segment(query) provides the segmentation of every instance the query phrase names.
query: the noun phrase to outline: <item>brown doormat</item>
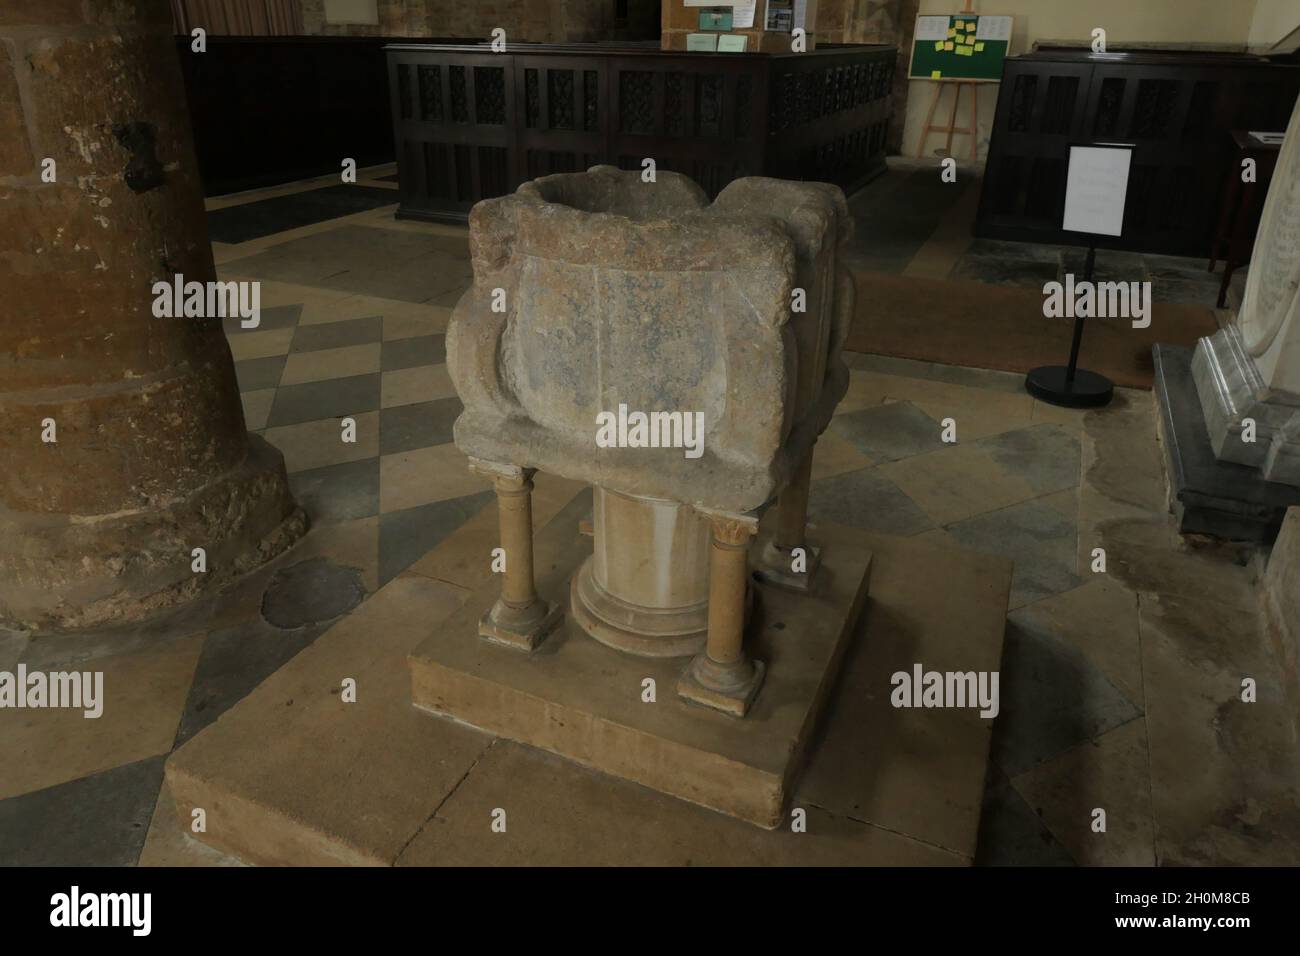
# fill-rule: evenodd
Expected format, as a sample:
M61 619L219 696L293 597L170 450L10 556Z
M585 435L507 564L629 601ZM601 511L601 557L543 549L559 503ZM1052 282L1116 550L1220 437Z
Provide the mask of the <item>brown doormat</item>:
M938 280L856 271L856 311L846 346L850 350L947 364L1024 373L1037 366L1067 364L1074 320L1043 317L1043 295L1039 291L964 280ZM1108 377L1117 385L1150 389L1153 379L1152 345L1157 342L1191 346L1201 337L1217 331L1214 311L1207 307L1155 303L1149 328L1135 329L1127 319L1098 319L1086 321L1079 365Z

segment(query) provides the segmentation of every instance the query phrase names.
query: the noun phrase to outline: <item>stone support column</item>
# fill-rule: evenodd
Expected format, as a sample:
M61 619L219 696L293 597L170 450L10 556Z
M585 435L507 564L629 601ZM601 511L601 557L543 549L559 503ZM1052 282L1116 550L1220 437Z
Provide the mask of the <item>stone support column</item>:
M10 0L0 10L0 399L0 621L32 629L84 627L137 618L227 581L282 551L304 530L306 520L290 498L281 454L246 431L230 353L219 318L155 318L153 283L216 279L168 3L163 0L111 3L64 0Z
M766 538L759 556L757 572L764 581L799 591L807 591L811 589L820 559L820 549L807 542L807 512L810 489L813 452L810 448L793 475L790 483L779 495L775 528L771 536ZM795 549L802 549L802 555L795 556Z
M678 694L688 700L739 717L745 715L758 692L764 676L764 663L748 659L743 647L748 580L748 545L758 526L757 518L751 515L709 514L712 527L708 632L706 650L693 658L678 684Z
M538 597L535 585L533 561L533 533L531 503L533 469L471 459L471 469L493 481L498 504L500 539L505 558L501 596L480 621L479 634L486 639L526 651L532 651L553 631L562 618L561 608Z

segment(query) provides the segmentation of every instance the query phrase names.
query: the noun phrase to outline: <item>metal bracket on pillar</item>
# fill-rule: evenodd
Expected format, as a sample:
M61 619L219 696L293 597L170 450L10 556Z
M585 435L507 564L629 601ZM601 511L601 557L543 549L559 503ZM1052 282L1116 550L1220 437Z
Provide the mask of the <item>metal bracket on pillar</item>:
M486 640L519 650L532 651L552 633L564 617L560 605L545 601L537 594L534 581L531 499L535 469L471 458L469 466L472 471L492 480L497 497L501 546L506 554L501 596L479 621L479 634Z
M748 568L748 546L758 527L758 515L700 511L709 521L711 528L710 581L707 648L691 660L676 686L678 695L688 701L715 709L736 717L744 717L763 683L765 664L748 658L743 648Z

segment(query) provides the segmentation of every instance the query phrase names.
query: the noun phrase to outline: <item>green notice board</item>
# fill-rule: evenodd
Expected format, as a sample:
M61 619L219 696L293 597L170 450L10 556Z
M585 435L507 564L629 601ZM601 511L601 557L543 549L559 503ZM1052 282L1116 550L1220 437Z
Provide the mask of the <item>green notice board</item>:
M955 15L924 15L917 17L909 74L911 79L999 81L1011 38L1012 17L955 13Z

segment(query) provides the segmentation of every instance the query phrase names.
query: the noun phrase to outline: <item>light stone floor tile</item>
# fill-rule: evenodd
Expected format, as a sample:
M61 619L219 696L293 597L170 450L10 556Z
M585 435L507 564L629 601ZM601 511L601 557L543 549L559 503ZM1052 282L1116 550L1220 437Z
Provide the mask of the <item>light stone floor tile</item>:
M275 388L269 388L240 393L244 411L246 426L250 431L258 431L265 428L275 394Z
M295 330L294 327L274 330L242 332L228 338L230 350L235 361L241 361L283 355L288 353Z
M441 580L473 590L481 585L492 549L500 544L498 509L490 503L461 525L438 546L407 568L409 572ZM534 528L540 531L577 495L585 493L590 497L586 484L539 471L534 478L532 505Z
M359 572L368 592L372 594L378 590L379 530L379 519L377 515L358 519L312 527L288 555L286 562L295 563L322 556L340 567L354 568Z
M356 442L344 442L341 419L332 418L265 429L264 437L284 454L287 471L291 473L347 462L376 457L379 452L379 412L364 412L351 416L356 422Z
M160 792L137 865L144 867L237 867L246 865L239 860L193 838L181 820L174 802L170 797L164 784Z
M1140 607L1153 811L1155 816L1157 858L1160 865L1300 865L1300 802L1295 783L1300 774L1290 714L1272 658L1252 617L1219 602L1168 596L1142 595ZM1248 676L1257 682L1257 702L1242 701L1242 680Z
M448 306L428 304L416 304L404 302L385 307L383 336L385 341L434 334L445 333L453 308Z
M812 481L871 466L874 462L848 441L828 429L818 440L815 446L813 456Z
M645 866L780 865L963 865L965 859L892 832L808 807L807 832L794 834L788 827L768 831L630 783L605 777L543 752L501 740L491 746L429 822L425 824L399 857L397 865L640 865ZM499 808L506 812L507 830L504 835L491 832L492 811Z
M380 509L384 513L478 493L488 489L487 480L470 472L466 457L452 442L389 455L382 456L380 465L381 475Z
M456 393L445 364L412 367L383 373L381 381L381 407L386 408L414 404L455 397Z
M898 486L940 526L1037 497L1037 492L1026 481L998 465L983 449L973 445L952 447L879 465L879 470Z
M143 651L100 658L74 669L103 673L102 715L88 720L81 709L0 709L0 799L38 790L170 751L205 636L196 634ZM55 667L41 671L71 669Z
M1013 778L1012 783L1074 860L1081 865L1125 866L1155 866L1154 836L1145 720L1137 718ZM1104 810L1104 833L1094 829L1097 809Z
M319 850L319 862L391 864L449 793L457 787L491 739L480 731L418 712L410 704L409 653L465 599L466 592L449 584L412 574L398 578L356 608L268 678L206 732L192 739L174 753L168 767L168 788L177 803L202 806L234 800L259 817L260 834L283 832L286 822L271 807L294 806L304 848ZM358 690L356 703L342 704L336 691L343 676L355 678ZM249 850L273 856L276 848L259 839ZM213 839L221 820L210 812L208 833ZM328 841L322 834L337 834L338 842ZM248 862L266 862L250 854Z
M378 341L357 345L295 353L288 356L281 380L281 386L295 385L378 372L380 368L381 345Z

